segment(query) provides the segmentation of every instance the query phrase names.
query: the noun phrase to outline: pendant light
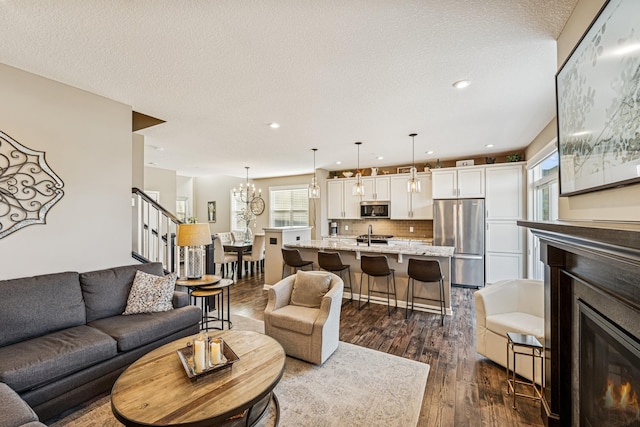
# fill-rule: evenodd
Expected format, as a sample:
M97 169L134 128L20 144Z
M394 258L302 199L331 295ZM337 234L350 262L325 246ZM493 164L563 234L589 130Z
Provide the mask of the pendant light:
M420 182L416 175L417 170L415 166L415 155L414 157L415 149L415 144L414 140L417 135L415 132L409 135L412 139L412 166L410 170L411 177L407 182L407 189L409 193L419 193L421 190Z
M309 198L312 199L319 199L320 197L320 187L318 184L316 174L316 154L317 148L312 148L313 154L313 167L314 175L308 190Z
M364 184L361 180L361 176L359 164L359 154L360 146L363 142L355 142L358 148L357 170L356 177L356 182L354 185L352 192L353 196L361 197L364 196L365 190Z

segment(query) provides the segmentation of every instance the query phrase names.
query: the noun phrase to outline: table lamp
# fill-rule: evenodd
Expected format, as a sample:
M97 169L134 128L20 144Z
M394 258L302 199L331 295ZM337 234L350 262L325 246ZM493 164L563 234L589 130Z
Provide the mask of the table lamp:
M185 253L186 271L187 279L198 279L202 277L203 273L203 246L208 245L212 243L210 230L208 224L200 223L191 223L189 224L181 224L178 226L177 245L186 247Z

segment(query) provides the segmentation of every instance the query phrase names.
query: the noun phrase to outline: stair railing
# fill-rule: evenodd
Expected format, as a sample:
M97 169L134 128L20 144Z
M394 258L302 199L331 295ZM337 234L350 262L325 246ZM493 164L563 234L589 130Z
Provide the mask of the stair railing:
M175 241L178 225L182 223L177 217L141 190L137 188L132 188L132 256L139 260L145 260L152 262L162 262L164 270L168 272L179 272L180 248L175 245Z

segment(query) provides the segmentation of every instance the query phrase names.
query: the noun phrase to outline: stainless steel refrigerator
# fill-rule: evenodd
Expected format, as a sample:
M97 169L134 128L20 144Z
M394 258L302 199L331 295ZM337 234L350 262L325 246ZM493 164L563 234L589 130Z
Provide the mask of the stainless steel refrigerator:
M455 247L451 268L451 284L476 287L483 287L485 283L485 216L484 199L457 199L455 200L434 200L434 231L433 246L451 246Z

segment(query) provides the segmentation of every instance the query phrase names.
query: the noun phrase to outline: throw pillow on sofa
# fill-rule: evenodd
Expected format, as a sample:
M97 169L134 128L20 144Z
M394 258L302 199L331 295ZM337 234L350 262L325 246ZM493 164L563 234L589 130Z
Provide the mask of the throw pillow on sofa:
M168 311L173 309L172 301L177 275L172 273L163 277L150 274L137 270L127 301L127 305L123 314L124 315L159 312Z
M291 304L294 305L313 308L319 308L323 297L328 291L331 280L330 275L325 272L307 272L299 270L296 274L291 295Z

